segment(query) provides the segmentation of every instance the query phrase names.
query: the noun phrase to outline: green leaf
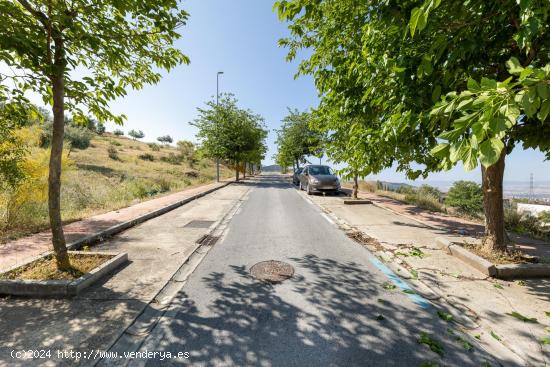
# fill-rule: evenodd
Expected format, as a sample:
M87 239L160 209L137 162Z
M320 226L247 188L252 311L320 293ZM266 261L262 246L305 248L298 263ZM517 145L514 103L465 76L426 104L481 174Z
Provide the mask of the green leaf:
M493 287L500 289L504 289L502 285L498 283L496 283L492 285L495 286Z
M424 332L422 332L420 336L417 341L418 341L418 343L427 345L432 351L436 353L440 356L443 357L444 353L444 349L442 345L435 339L431 337L431 336Z
M517 75L521 73L524 69L521 65L518 59L514 57L511 58L511 59L506 62L506 65L510 74Z
M490 333L492 337L498 341L501 341L502 340L497 334L492 331Z
M481 81L481 87L486 90L496 90L497 88L497 81L492 79L489 79L485 77L483 77Z
M405 289L404 288L403 293L412 294L417 294L411 289Z
M409 24L410 32L412 37L414 37L415 32L419 21L419 19L422 13L421 9L417 7L416 7L412 10Z
M410 269L410 271L409 271L411 274L413 279L418 279L418 272L414 269Z
M383 288L389 290L394 290L396 287L397 286L390 282L384 282L382 285Z
M450 147L450 145L446 143L442 144L440 144L435 147L431 150L431 154L436 157L440 157L441 158L448 155Z
M467 85L468 90L475 93L481 90L480 85L474 79L470 78L468 78Z
M548 85L545 83L538 83L536 87L537 93L541 99L545 99L549 98L550 94Z
M441 87L440 85L436 85L432 92L432 100L434 103L440 98L441 94Z
M538 113L538 118L543 122L544 122L550 113L550 99L546 99L542 104Z
M550 337L545 337L547 338L544 338L540 340L542 344L549 345L550 345Z
M447 321L452 321L453 319L453 318L452 314L442 311L438 310L437 313L440 319Z
M504 147L503 143L500 139L496 138L492 138L484 141L480 145L480 151L481 155L480 158L480 162L484 165L482 166L488 167L492 165L497 162Z
M507 313L507 315L509 315L518 319L524 322L537 323L537 319L535 318L530 318L523 315L518 312L514 311L510 313Z

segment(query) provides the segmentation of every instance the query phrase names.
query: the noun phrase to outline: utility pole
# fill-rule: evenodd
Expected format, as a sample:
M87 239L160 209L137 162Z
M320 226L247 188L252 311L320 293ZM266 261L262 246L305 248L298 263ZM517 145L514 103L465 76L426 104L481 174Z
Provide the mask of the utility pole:
M219 77L222 73L223 75L223 71L219 71L218 70L216 80L217 78L216 101L216 106L218 106L219 102ZM220 173L219 162L219 158L217 158L216 161L216 172L217 182L220 182Z
M534 186L533 177L533 173L531 173L530 176L530 182L529 197L528 201L531 202L534 200Z

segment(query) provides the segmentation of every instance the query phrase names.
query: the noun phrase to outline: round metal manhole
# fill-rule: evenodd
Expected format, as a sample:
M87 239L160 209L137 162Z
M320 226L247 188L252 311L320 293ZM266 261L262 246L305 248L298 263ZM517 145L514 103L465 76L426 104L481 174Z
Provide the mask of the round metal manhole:
M251 267L250 272L252 276L259 280L271 283L279 283L292 277L294 273L294 268L290 264L280 261L270 260L257 263Z

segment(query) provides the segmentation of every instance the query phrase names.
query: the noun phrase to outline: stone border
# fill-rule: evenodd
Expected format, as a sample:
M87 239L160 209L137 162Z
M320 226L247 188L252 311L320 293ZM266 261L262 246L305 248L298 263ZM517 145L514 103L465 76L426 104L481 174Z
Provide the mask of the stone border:
M368 204L372 204L374 203L370 200L364 199L344 199L343 202L343 204L347 205L351 205Z
M525 278L550 277L550 264L543 263L535 264L494 264L487 260L475 254L447 239L442 237L437 237L434 242L439 248L451 255L456 257L486 275L492 277L502 279Z
M12 280L6 279L0 280L0 294L22 296L47 297L67 297L74 296L78 294L108 273L112 271L129 260L127 253L92 252L74 251L69 252L74 254L97 255L109 255L114 257L79 278L74 280ZM31 259L23 264L16 265L4 272L8 272L29 264L39 258L48 256L50 254L45 254L40 257Z

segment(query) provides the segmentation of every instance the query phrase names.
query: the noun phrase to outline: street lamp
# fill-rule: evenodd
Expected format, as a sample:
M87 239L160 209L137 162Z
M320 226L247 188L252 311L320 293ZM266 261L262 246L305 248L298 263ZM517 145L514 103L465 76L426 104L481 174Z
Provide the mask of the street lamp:
M217 82L216 101L216 106L218 106L219 102L219 77L222 73L223 75L223 71L218 71L216 76ZM219 163L219 158L217 158L216 161L217 182L221 181L220 180Z

